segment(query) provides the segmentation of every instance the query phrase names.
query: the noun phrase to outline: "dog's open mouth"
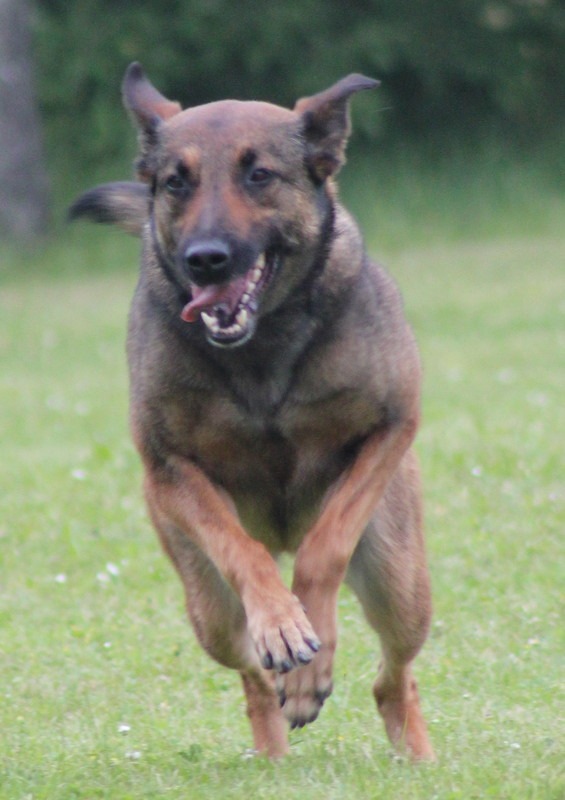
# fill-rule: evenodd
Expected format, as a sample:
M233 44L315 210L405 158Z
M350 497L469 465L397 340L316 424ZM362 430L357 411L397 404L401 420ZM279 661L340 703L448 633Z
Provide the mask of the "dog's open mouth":
M205 326L208 340L214 345L226 347L244 344L254 333L260 297L273 276L278 264L277 256L264 252L257 259L252 267L243 276L239 276L228 283L212 284L202 287L193 284L191 288L192 300L184 306L181 315L182 320L193 323L201 319Z

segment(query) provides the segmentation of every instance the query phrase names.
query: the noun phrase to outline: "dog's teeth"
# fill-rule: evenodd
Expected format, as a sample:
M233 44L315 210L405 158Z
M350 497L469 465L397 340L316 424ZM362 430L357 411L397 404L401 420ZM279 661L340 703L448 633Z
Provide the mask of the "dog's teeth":
M263 274L266 264L266 258L264 252L256 261L243 294L239 302L239 309L233 323L226 327L221 323L227 323L229 316L229 310L225 304L216 306L212 315L202 310L201 317L208 330L215 336L219 334L228 337L243 334L249 323L249 315L257 310L257 302L253 294Z
M217 319L213 316L206 313L207 312L202 312L201 315L202 319L206 326L210 330L214 333L221 329Z

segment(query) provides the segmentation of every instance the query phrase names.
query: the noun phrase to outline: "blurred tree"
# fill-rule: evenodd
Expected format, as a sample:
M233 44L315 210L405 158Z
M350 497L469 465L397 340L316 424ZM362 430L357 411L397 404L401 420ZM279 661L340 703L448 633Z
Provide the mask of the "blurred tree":
M46 231L48 219L48 183L44 163L40 123L34 90L30 22L30 7L27 0L0 0L0 229L5 236L23 241L32 241Z
M381 79L380 102L383 112L375 114L375 97L357 97L354 106L356 135L397 141L411 135L432 137L450 132L457 138L473 138L488 130L508 137L535 141L562 125L565 105L565 8L562 0L384 0L308 0L259 3L255 0L140 0L41 0L41 23L38 34L42 71L42 100L49 124L50 142L58 145L66 156L69 148L81 156L87 168L123 155L128 126L120 104L119 83L128 61L140 60L161 91L189 105L229 96L267 99L289 105L299 96L317 91L348 72L360 71Z

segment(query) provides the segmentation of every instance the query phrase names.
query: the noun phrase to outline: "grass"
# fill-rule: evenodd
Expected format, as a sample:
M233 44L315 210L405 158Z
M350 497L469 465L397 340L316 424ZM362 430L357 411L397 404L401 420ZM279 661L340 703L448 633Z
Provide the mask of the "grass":
M0 483L0 647L3 681L0 697L0 800L199 798L268 798L283 791L286 798L414 800L561 800L565 797L563 720L564 572L565 309L565 238L557 223L557 195L547 196L547 215L500 212L498 229L484 208L467 218L470 228L453 233L455 208L424 199L441 184L431 182L417 202L432 215L424 222L412 208L408 224L379 198L384 242L369 229L371 250L382 254L400 283L421 346L425 367L424 420L418 443L425 479L429 550L436 613L430 639L417 664L423 703L439 758L438 765L414 768L392 757L370 696L379 648L347 590L340 597L341 636L334 694L315 725L292 736L292 755L280 765L246 757L250 739L237 677L214 664L200 651L184 618L181 589L150 528L141 502L139 465L127 432L124 332L129 297L135 280L136 244L113 234L80 228L36 254L7 257L0 280L0 388L2 397Z

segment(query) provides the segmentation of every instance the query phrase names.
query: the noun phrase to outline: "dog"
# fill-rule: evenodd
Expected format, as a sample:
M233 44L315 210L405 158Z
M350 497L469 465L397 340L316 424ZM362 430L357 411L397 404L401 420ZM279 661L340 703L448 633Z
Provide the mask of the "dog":
M288 730L314 721L331 692L338 589L345 580L357 596L367 619L381 639L382 658L372 691L391 743L414 759L434 759L411 666L426 638L432 613L423 534L419 469L411 446L419 424L421 374L417 350L396 286L384 270L367 257L357 224L339 202L334 177L344 162L350 128L349 103L354 93L376 87L379 82L353 73L321 93L298 100L292 111L266 102L225 100L183 110L158 92L137 62L129 66L123 82L123 100L139 131L137 181L105 184L86 192L71 206L70 217L115 224L142 238L141 272L131 308L128 339L132 436L144 464L146 502L152 521L185 589L188 613L199 642L217 662L240 672L256 751L275 759L288 752ZM291 590L282 582L276 558L285 551L295 555Z

